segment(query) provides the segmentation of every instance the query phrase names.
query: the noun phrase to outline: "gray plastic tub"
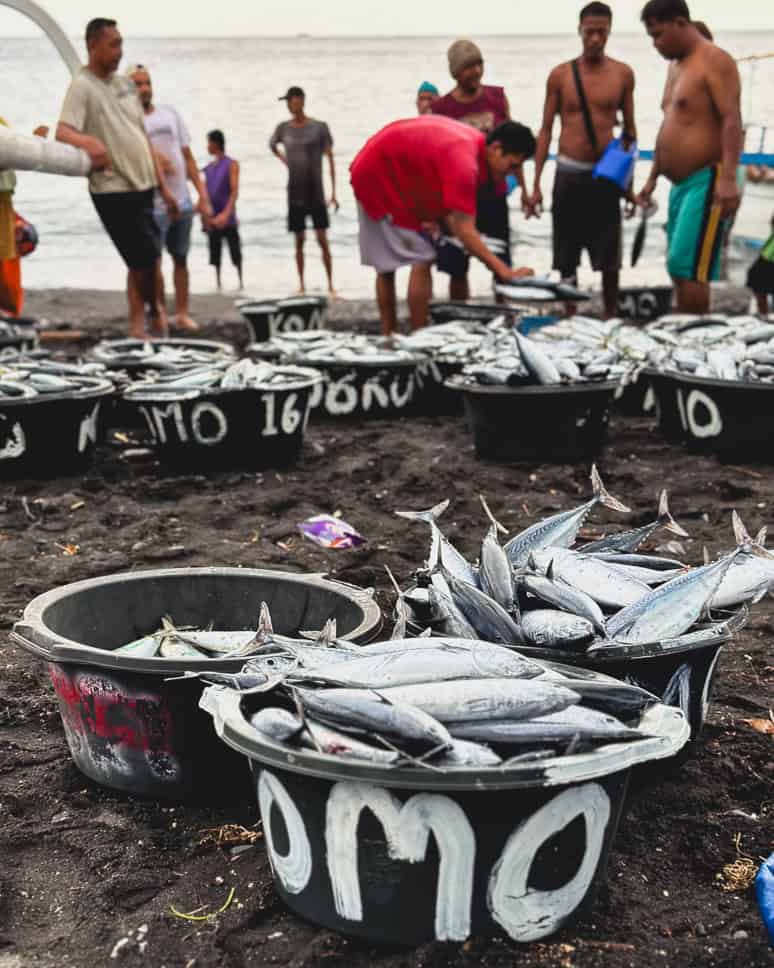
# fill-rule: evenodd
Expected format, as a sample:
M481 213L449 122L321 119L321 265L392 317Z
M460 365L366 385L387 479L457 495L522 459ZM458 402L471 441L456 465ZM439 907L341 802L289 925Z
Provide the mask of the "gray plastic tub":
M48 664L72 758L80 770L98 783L132 793L174 800L227 798L246 783L243 758L228 754L216 738L209 717L197 708L203 685L196 679L167 682L167 678L205 669L238 672L245 659L192 659L142 658L114 653L119 646L157 630L163 615L170 615L176 625L203 627L212 621L217 629L255 629L261 601L268 603L276 633L287 634L321 627L328 618L335 617L340 636L355 642L370 641L381 627L381 613L370 593L320 576L243 568L188 568L139 571L86 580L57 588L33 599L13 629L12 640Z

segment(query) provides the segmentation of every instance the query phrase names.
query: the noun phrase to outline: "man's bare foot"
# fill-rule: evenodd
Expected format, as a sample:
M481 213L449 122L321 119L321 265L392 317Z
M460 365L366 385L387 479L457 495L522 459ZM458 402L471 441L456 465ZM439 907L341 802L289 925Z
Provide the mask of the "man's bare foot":
M331 302L337 302L341 298L336 290L330 287L327 293L328 297Z
M172 328L180 331L191 332L198 331L200 327L189 315L176 315Z
M146 340L146 333L144 321L142 322L129 322L128 334L131 339Z
M149 316L149 323L150 333L152 338L167 338L169 335L169 322L166 313L162 313L157 316Z
M305 286L301 285L296 291L295 294L298 295L305 295L306 291Z

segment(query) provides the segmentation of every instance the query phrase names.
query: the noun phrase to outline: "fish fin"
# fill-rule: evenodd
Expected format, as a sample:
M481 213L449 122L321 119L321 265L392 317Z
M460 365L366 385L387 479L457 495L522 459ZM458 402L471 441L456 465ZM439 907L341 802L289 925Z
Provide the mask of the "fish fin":
M545 576L548 580L552 581L555 579L554 570L554 559L552 558L549 563L546 569Z
M595 464L591 468L591 478L594 496L598 501L608 508L623 513L628 513L632 509L619 501L610 494L605 487Z
M527 560L527 566L532 573L539 574L539 569L535 558L533 553L531 552Z
M660 526L676 536L685 538L689 537L688 532L677 523L672 516L669 509L667 489L663 489L660 494L658 510L658 519Z
M483 508L494 528L502 534L507 534L508 530L495 519L483 495L479 495L480 501L483 507Z
M753 540L742 521L741 517L736 510L732 510L732 525L737 545L749 545L753 543Z
M761 547L765 547L767 536L767 526L763 526L756 535L753 542L755 545L759 545Z
M427 638L432 636L432 630L430 627L426 627L417 637L422 637Z
M325 623L322 628L316 641L318 645L328 648L334 647L334 644L337 638L337 623L335 618L330 618Z
M447 499L424 511L394 511L396 515L409 520L414 520L423 521L429 524L434 523L446 510L450 503L450 499Z
M770 588L770 584L767 582L761 585L756 591L753 596L750 600L750 604L754 605L759 603L766 595Z
M394 575L388 565L385 564L384 567L386 572L395 591L397 596L399 599L403 597L398 583Z

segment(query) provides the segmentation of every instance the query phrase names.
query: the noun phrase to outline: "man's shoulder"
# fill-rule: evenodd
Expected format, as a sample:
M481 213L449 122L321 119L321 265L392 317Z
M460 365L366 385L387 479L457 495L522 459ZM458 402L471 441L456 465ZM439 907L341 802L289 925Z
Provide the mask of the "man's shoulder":
M710 42L709 42L701 48L701 55L709 69L726 70L732 68L737 71L736 62L732 55L722 48Z
M549 73L548 78L549 83L561 83L565 76L571 72L572 66L574 59L572 60L565 61L553 67Z
M625 62L607 56L608 65L614 70L627 78L634 75L633 68Z

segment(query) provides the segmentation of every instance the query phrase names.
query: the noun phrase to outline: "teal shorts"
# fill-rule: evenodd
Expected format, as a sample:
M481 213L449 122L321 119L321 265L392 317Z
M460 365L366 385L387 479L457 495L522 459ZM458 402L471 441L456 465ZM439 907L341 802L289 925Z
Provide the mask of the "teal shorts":
M726 225L720 216L720 208L713 201L715 185L719 170L718 164L697 171L681 182L673 185L670 193L667 231L668 237L667 267L671 278L690 280L703 283L719 278L722 243Z

